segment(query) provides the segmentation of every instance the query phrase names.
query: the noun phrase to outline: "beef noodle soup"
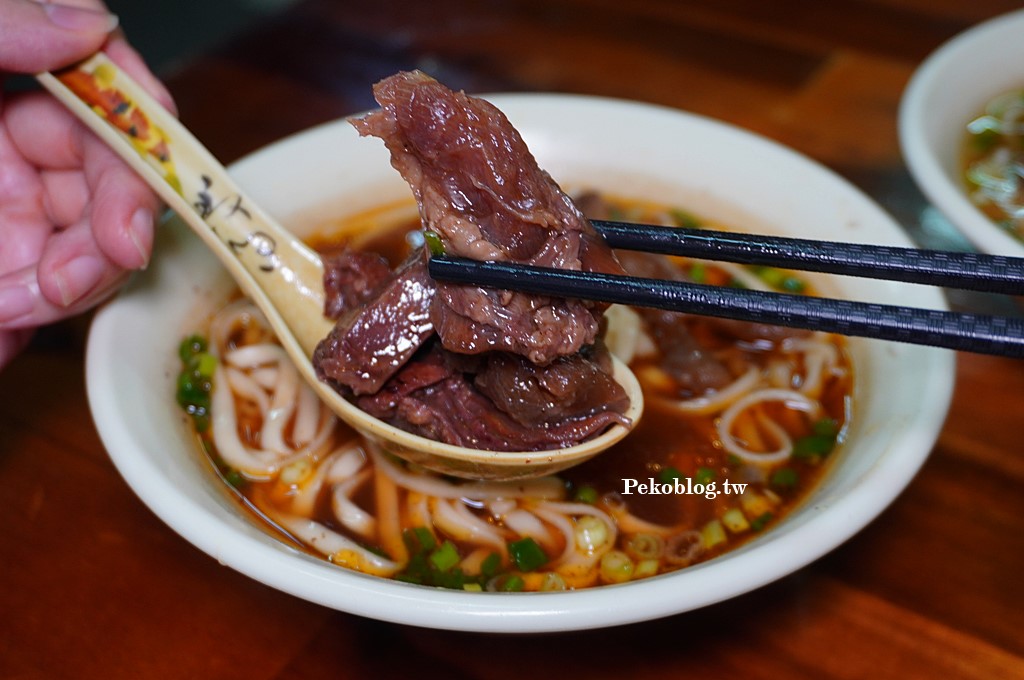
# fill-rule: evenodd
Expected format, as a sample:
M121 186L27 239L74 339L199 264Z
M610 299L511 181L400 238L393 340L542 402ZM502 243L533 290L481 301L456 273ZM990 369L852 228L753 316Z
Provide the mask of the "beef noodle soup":
M608 310L607 347L630 365L643 385L646 407L642 420L625 440L595 459L555 476L513 483L459 481L417 468L367 444L323 406L299 377L253 304L240 297L216 312L206 329L182 342L178 399L192 419L199 444L225 487L258 522L285 541L341 567L412 583L474 591L540 591L573 589L647 578L713 558L770 528L811 490L842 440L851 407L852 374L841 337L619 306ZM712 264L675 258L619 253L630 273L687 279L706 283L810 293L804 280L779 269ZM693 226L694 218L682 212L586 194L577 203L591 216ZM419 242L418 224L401 223L358 245L381 253L394 264Z

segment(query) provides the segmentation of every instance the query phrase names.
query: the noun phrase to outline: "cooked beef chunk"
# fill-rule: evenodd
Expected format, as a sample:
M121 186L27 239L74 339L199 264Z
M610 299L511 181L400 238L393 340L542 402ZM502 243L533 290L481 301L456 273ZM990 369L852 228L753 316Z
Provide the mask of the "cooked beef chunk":
M376 394L358 397L355 403L367 413L415 434L456 445L495 451L535 451L571 446L603 431L612 424L629 424L617 411L582 409L583 413L567 417L523 423L519 422L507 413L496 408L494 403L473 386L470 376L459 370L458 362L449 360L455 356L436 345L427 349L410 362Z
M506 353L491 353L484 368L477 373L472 384L501 410L523 426L539 423L547 423L567 418L579 418L608 409L622 413L628 406L628 398L624 390L601 365L599 361L580 353L569 357L561 357L545 367L539 367L518 356Z
M686 390L696 394L723 387L733 380L727 367L693 338L684 322L685 314L648 308L637 309L648 326L652 337L665 358L661 366ZM640 252L624 251L619 253L620 261L631 276L680 281L685 280L682 270L666 256Z
M381 137L392 154L392 162L410 185L418 201L424 226L438 234L448 253L476 259L519 262L573 270L584 268L622 273L614 257L578 209L545 172L540 169L522 139L503 114L488 102L454 92L422 73L398 73L373 87L382 109L353 122L361 134ZM572 355L596 339L602 306L583 301L550 298L451 284L440 284L432 309L432 319L445 348L464 354L500 350L521 354L536 364L545 364L560 356Z
M393 275L391 268L386 259L379 254L367 251L356 251L347 247L325 254L324 259L325 317L336 320L346 311L350 310L370 300Z
M347 387L355 394L374 393L405 364L416 351L434 332L429 313L429 308L435 284L428 274L424 257L417 251L397 270L389 281L379 288L376 297L355 308L351 308L340 317L331 333L315 349L313 360L319 378ZM355 287L365 289L370 286L364 281Z

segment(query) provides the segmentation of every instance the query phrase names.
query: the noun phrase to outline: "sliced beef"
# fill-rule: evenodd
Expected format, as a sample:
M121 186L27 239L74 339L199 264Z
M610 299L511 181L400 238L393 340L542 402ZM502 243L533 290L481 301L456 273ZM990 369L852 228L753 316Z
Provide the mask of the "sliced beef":
M410 185L418 201L424 226L438 234L448 253L475 259L519 262L572 270L593 267L601 271L621 272L614 257L577 207L538 165L518 133L502 113L488 102L452 91L421 72L399 73L375 85L374 93L382 108L353 123L361 134L381 137L392 154L392 162ZM545 364L560 356L570 355L596 340L602 306L577 300L556 299L442 283L432 308L433 321L444 347L463 354L499 350L521 354L536 364Z
M664 357L662 367L687 391L696 394L723 387L731 382L733 378L727 367L710 351L701 346L691 334L685 321L686 315L681 313L647 308L636 308L650 329L652 338ZM618 254L620 261L630 276L681 281L686 280L683 272L666 256L648 253L623 251Z
M475 376L473 385L494 403L496 407L524 426L586 416L605 410L623 412L629 405L628 397L620 384L616 382L599 361L582 353L557 359L545 367L539 367L518 356L505 353L489 354L486 365Z
M603 431L612 424L628 424L627 420L613 410L588 411L571 417L562 417L549 421L541 420L523 424L498 408L471 383L471 376L460 371L458 362L449 360L453 356L436 345L408 364L378 393L357 398L356 404L367 413L415 434L451 444L494 451L539 451L573 445Z
M323 280L325 292L325 317L336 320L346 311L355 308L371 299L393 276L391 268L386 259L377 253L366 251L358 251L345 247L322 256L325 271Z
M424 257L417 251L378 289L375 297L359 306L349 309L338 320L333 330L315 349L313 360L319 378L350 389L355 394L374 393L406 363L434 331L430 318L429 308L434 291L434 283L428 274ZM366 282L360 282L358 288L367 288Z

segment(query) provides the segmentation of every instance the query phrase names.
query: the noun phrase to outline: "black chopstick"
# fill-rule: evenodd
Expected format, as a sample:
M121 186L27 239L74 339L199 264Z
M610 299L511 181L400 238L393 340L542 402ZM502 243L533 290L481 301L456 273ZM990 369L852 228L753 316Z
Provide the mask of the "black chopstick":
M441 255L431 257L428 270L434 279L560 297L570 297L742 320L980 353L1024 358L1024 319L970 314L804 296L608 274L553 269L517 264L475 261Z
M1017 295L1024 295L1024 259L967 252L953 252L812 240L608 221L591 221L611 247L713 260L829 273Z

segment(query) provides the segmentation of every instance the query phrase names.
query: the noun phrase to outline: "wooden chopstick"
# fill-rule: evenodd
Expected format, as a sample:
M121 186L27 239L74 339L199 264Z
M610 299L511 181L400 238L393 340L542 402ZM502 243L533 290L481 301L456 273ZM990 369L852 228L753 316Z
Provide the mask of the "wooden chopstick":
M966 252L952 252L779 237L697 229L594 220L593 224L611 247L713 260L811 271L1017 295L1024 295L1024 259Z
M797 328L989 354L1024 357L1024 319L976 314L731 288L593 272L557 269L504 262L487 262L437 255L430 257L430 276L437 280L558 297L569 297L649 307ZM764 241L767 245L755 259L730 260L868 276L875 278L986 290L1022 290L1023 273L1017 281L1012 278L1023 264L1014 258L968 254L968 261L980 262L972 268L961 264L961 254L925 250L922 258L917 250L840 244L849 256L837 259L824 255L807 257L813 249L802 250L795 260L784 256L785 248L821 243L800 240L749 237L750 242ZM704 259L734 259L749 247L733 233L724 233L736 250L723 257L707 239L689 239ZM598 222L601 232L627 229L619 223ZM922 261L940 265L948 273L940 274L921 266ZM675 244L671 251L647 244L641 248L646 251L680 253ZM619 249L627 238L608 237L608 245ZM883 254L889 253L900 263L893 266L884 264ZM848 258L867 250L870 254L863 260L853 261ZM655 233L664 228L675 231L678 227L647 227ZM637 239L629 239L632 248L639 250ZM699 236L709 233L698 229Z

